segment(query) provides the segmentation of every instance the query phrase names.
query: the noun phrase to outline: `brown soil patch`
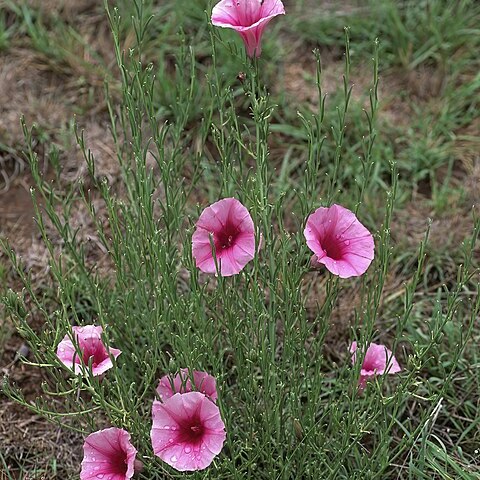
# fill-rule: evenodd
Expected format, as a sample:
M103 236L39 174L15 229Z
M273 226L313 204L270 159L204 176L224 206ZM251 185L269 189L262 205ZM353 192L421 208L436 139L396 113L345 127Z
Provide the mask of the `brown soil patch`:
M2 402L0 410L0 450L7 463L7 472L15 478L34 480L44 480L56 478L68 478L79 471L78 460L81 456L83 440L79 435L48 423L39 416L25 413L24 409L19 409L17 405L9 402ZM0 478L8 478L2 476L3 466L0 466Z
M24 184L25 179L21 180L6 193L0 196L0 234L8 232L8 236L13 239L19 235L25 238L30 238L34 230L34 211L28 185Z
M24 143L24 138L20 122L20 115L25 115L27 124L35 123L41 127L46 135L56 134L62 127L64 128L72 114L72 102L73 98L68 96L62 80L58 78L46 69L44 64L37 59L28 49L18 49L12 54L2 55L0 66L0 90L9 94L5 101L0 105L0 142L13 148Z
M385 122L393 127L405 128L411 123L412 111L411 101L404 101L399 98L399 92L407 92L410 99L414 99L418 102L427 102L439 95L443 86L443 76L423 69L406 74L393 72L380 75L379 88L379 116L380 122ZM313 113L317 111L319 102L316 80L315 64L313 54L309 54L299 59L293 58L286 62L284 70L284 81L278 84L277 91L283 89L286 95L294 104L302 105L307 104ZM321 79L322 95L327 95L327 102L331 101L330 97L343 91L344 62L335 59L328 53L322 56L322 75ZM352 92L352 102L361 102L363 108L369 109L369 92L372 86L372 76L368 69L354 66L351 71L350 83L353 87Z
M419 198L406 205L404 209L396 211L395 220L397 227L392 229L392 235L398 245L404 245L411 249L415 249L420 243L424 239L428 224L428 219L431 219L431 224L428 244L428 248L439 254L452 252L459 249L463 241L469 237L473 230L472 205L468 202L448 210L448 212L441 214L435 213L432 208L428 206L428 199L424 198Z
M286 60L284 70L284 81L279 83L276 87L276 91L280 91L284 92L286 96L292 100L291 103L301 105L306 103L315 111L318 107L319 102L316 81L316 67L314 55L311 52L300 57L296 56ZM329 52L323 52L321 58L322 69L321 78L322 95L326 95L329 97L343 90L344 62L337 59ZM358 101L362 99L368 98L368 94L372 81L371 75L369 71L363 68L355 68L351 70L350 85L353 85L352 96L353 100Z

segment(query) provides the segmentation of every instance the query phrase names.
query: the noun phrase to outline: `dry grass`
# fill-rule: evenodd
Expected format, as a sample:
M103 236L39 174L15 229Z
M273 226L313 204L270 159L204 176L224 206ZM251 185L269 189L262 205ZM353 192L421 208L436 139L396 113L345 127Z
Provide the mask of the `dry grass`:
M79 435L45 422L43 418L27 414L16 405L8 402L2 402L0 410L0 451L6 462L7 472L15 477L33 480L41 480L53 478L64 478L78 472L78 463L81 453L82 440ZM4 467L0 466L0 472Z

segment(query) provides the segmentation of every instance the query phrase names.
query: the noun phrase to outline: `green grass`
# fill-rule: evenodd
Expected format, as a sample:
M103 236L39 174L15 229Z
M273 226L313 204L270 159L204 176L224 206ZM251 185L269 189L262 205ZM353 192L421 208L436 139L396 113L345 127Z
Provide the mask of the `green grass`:
M3 307L0 311L0 352L3 353L5 345L10 338L12 333L12 327L7 323ZM4 292L7 287L7 267L2 263L0 263L0 292Z
M296 32L306 40L315 44L338 47L342 40L341 30L344 25L349 25L352 30L352 40L357 46L355 50L356 54L365 58L365 46L377 37L382 38L382 57L384 66L400 66L409 70L414 69L423 64L435 64L447 68L452 65L451 58L463 53L475 58L471 50L472 42L478 44L478 18L480 11L478 4L472 0L442 0L438 1L386 0L380 3L373 0L360 0L339 8L335 6L325 9L322 5L314 6L308 1L301 2L297 9L300 19L294 22Z
M122 176L111 184L96 175L94 155L79 126L74 133L89 170L83 179L66 185L61 176L63 153L49 148L56 181L42 175L35 137L38 130L25 124L26 152L34 182L39 230L51 255L49 275L41 285L34 284L7 240L1 242L23 290L3 292L4 308L32 349L33 360L47 375L46 392L33 404L12 384L5 381L2 392L33 412L84 435L96 429L100 420L129 430L146 466L141 479L182 477L153 456L149 440L151 403L158 376L185 367L208 370L217 377L220 392L219 405L229 433L224 449L210 469L191 478L320 478L371 479L478 479L480 361L476 347L479 341L478 238L480 227L479 215L470 212L470 192L457 180L460 165L478 143L468 131L475 122L480 87L474 54L478 46L479 7L472 1L442 2L360 2L352 9L324 11L301 1L269 26L258 70L244 58L239 41L231 32L212 30L206 20L207 3L118 2L118 13L110 9L117 66L113 68L82 37L82 24L70 24L58 15L7 2L7 14L15 17L14 28L0 24L0 49L20 44L43 56L51 70L83 85L104 76L107 80L108 115ZM199 275L191 256L191 237L198 214L212 201L233 195L247 205L264 240L257 259L238 277L216 278ZM345 281L309 270L309 254L302 233L306 216L316 207L336 202L355 210L375 236L377 258L364 278ZM56 361L55 348L71 324L107 324L109 340L125 352L102 382L90 375L83 380L71 377ZM353 339L383 342L394 350L405 370L371 385L362 396L357 391L358 369L351 366L347 347ZM316 97L315 105L301 104L274 86L296 54L318 68L303 79ZM344 64L345 86L339 76L337 91L323 100L315 82L323 83L330 63ZM441 79L438 92L420 95L407 77L426 68ZM441 219L463 214L464 233L430 230L424 211ZM90 231L103 247L97 250L71 222L82 204L90 214ZM398 124L385 113L384 104L408 107L408 120ZM372 78L358 95L350 98L350 83L369 74ZM411 233L401 211L409 207L421 227ZM54 468L50 460L36 470L26 464L21 475ZM76 58L86 50L93 53L95 66ZM350 44L345 61L345 25L349 25ZM318 46L323 72L310 50ZM107 269L96 263L99 255L106 260ZM243 84L236 78L240 71L247 73ZM61 238L62 256L55 253Z

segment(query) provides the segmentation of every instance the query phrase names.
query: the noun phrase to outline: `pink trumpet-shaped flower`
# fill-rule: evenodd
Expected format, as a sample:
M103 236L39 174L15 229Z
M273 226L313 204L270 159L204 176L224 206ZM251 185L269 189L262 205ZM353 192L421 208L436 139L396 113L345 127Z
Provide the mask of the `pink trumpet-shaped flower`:
M233 29L239 33L244 42L248 56L252 57L261 55L261 41L264 29L271 20L276 16L285 14L284 6L281 0L222 0L212 9L212 23L216 26Z
M84 456L80 476L80 480L126 480L131 479L134 474L135 459L137 451L130 442L130 435L127 431L113 427L107 429L98 431L91 434L86 438L84 445Z
M304 233L308 247L315 253L312 263L323 263L330 272L343 278L363 275L374 258L374 243L373 236L359 221L353 212L341 206L335 204L328 208L321 207L308 217Z
M121 353L119 349L105 347L101 337L102 331L102 326L87 325L89 326L76 326L72 327L73 335L81 355L77 354L77 349L67 334L59 344L57 350L57 355L61 362L77 374L84 373L84 367L88 368L91 362L92 374L96 376L100 375L113 366L109 353L116 359Z
M220 453L226 437L225 426L221 418L219 408L201 392L189 392L187 393L177 393L164 402L154 401L152 409L153 423L151 433L152 446L155 454L175 469L181 471L192 471L205 469L210 465L216 455Z
M162 377L156 390L161 400L165 401L176 393L185 393L193 391L198 391L204 394L213 401L217 400L216 381L214 377L205 372L199 371L193 371L193 386L190 377L188 369L181 369L179 374L174 377L171 375L166 375Z
M371 343L368 347L364 358L360 373L359 386L361 389L365 388L367 380L378 375L382 375L386 373L393 374L400 372L401 368L398 362L391 351L389 349L382 345ZM352 355L352 363L355 364L357 360L357 342L354 341L350 348L350 352Z
M211 205L204 210L197 221L196 228L192 238L192 252L198 268L205 273L217 273L212 247L213 243L219 271L222 276L229 276L237 274L244 268L246 264L254 258L255 252L255 235L253 221L247 209L235 198L225 198Z

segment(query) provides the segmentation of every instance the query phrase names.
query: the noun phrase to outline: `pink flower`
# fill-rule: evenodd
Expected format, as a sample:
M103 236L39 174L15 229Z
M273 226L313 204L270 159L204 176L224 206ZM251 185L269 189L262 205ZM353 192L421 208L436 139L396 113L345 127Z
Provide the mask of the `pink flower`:
M151 437L154 453L164 461L177 470L182 471L191 471L205 469L210 465L214 457L220 453L226 437L225 426L221 418L219 408L201 392L175 393L164 402L154 401L152 409L153 422Z
M205 372L199 371L193 371L193 386L190 378L188 369L181 369L179 374L174 377L170 375L166 375L162 377L156 390L159 395L161 400L165 401L176 393L185 393L193 391L198 391L204 394L213 401L217 400L216 381L214 377Z
M247 209L235 198L226 198L215 203L206 208L199 217L192 239L192 252L198 268L205 273L217 273L213 254L211 241L213 242L219 271L222 276L230 276L239 273L249 261L253 260L255 253L255 237L253 221Z
M393 374L400 372L401 368L393 354L389 349L382 345L371 343L368 347L364 358L360 373L359 387L362 389L365 388L367 380L377 375L382 375L386 373ZM352 355L352 364L356 363L357 342L354 341L350 348L350 352Z
M127 431L113 427L107 429L98 431L91 434L86 438L84 445L84 456L80 476L80 480L124 480L131 479L134 473L134 467L137 451L130 442L130 435Z
M335 204L328 208L321 207L308 217L304 233L308 246L315 254L312 263L323 263L330 272L343 278L362 275L370 265L374 257L374 243L373 236L358 220L354 213L343 207Z
M112 348L107 348L103 343L101 336L103 330L101 326L87 325L89 326L76 326L72 327L73 334L79 351L81 352L82 356L79 355L75 346L67 334L59 344L57 350L57 355L61 362L77 374L84 374L84 367L88 367L91 361L92 373L95 376L101 375L113 366L109 353L116 359L122 351Z
M272 18L278 15L285 14L284 6L281 0L222 0L212 9L212 21L213 25L226 28L231 28L238 32L243 40L247 51L247 55L251 57L261 55L261 39L265 28Z

